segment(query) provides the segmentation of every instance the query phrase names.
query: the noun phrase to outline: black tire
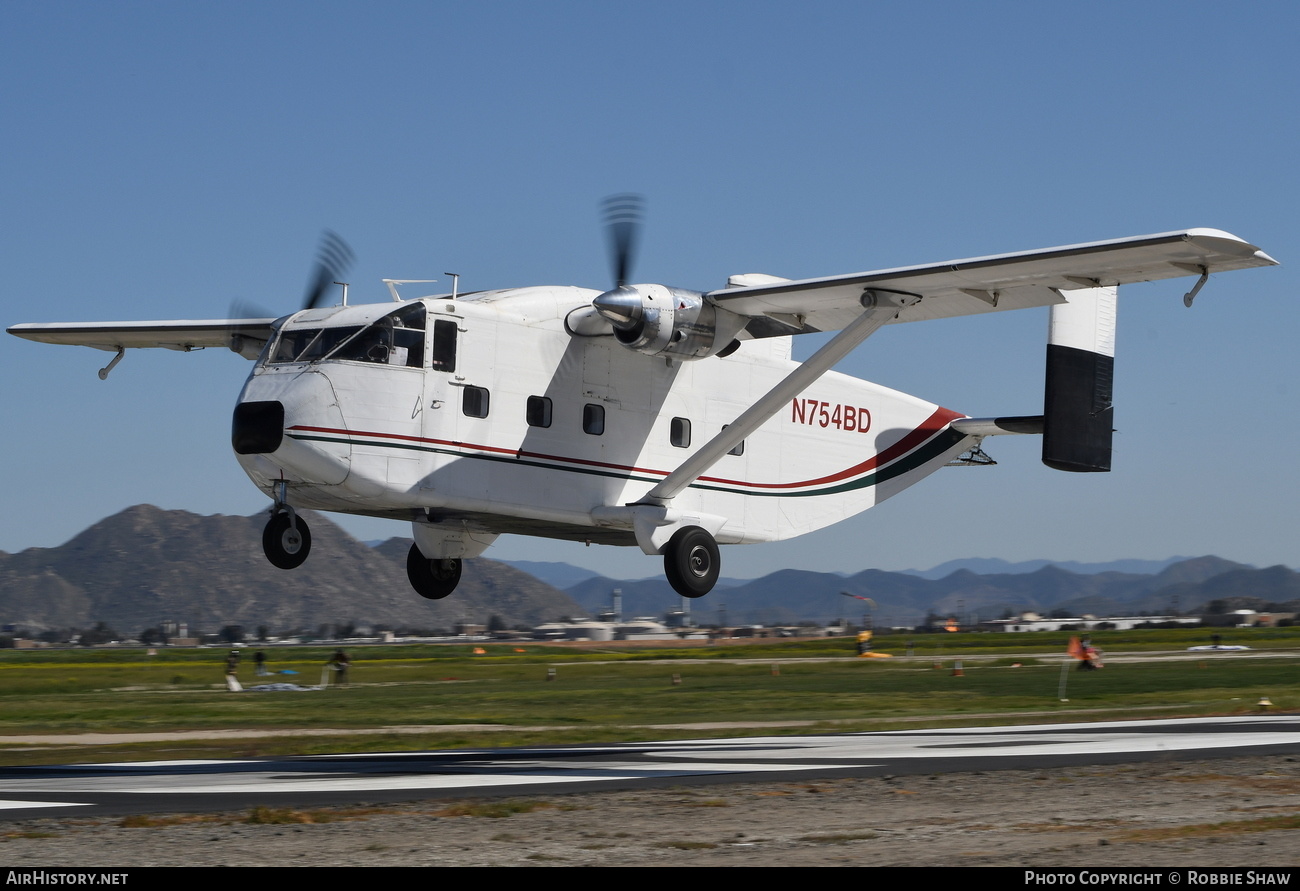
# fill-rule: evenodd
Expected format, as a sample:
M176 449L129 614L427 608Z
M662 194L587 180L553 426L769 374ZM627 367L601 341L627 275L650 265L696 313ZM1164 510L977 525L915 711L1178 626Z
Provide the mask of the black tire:
M431 560L425 557L414 543L408 553L407 564L408 578L416 593L427 599L436 600L445 598L453 592L459 583L462 572L462 561L458 559Z
M664 550L665 576L674 590L683 596L691 598L702 597L711 591L718 579L720 571L720 557L718 547L711 534L696 525L680 528L672 537Z
M264 552L268 560L276 567L287 570L300 566L308 557L311 547L311 536L308 526L302 518L298 517L295 524L291 524L289 514L281 512L272 516L265 527L262 540Z

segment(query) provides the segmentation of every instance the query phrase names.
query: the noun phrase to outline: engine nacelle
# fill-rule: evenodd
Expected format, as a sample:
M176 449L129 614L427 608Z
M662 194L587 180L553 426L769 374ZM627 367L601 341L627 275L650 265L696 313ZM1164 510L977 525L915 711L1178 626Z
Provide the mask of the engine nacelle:
M604 319L610 322L618 341L630 349L652 356L666 356L687 360L701 359L717 354L730 345L746 323L745 317L716 307L699 292L655 284L621 285L596 297L592 304Z

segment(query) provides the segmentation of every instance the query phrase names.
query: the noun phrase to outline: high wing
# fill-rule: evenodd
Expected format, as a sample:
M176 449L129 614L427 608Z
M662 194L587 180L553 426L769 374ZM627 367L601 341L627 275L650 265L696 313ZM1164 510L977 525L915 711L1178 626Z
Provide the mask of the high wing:
M748 319L744 334L753 338L839 330L826 344L656 485L632 509L664 509L675 496L806 387L885 324L1068 303L1060 292L1195 275L1202 278L1185 298L1187 305L1210 273L1278 264L1260 249L1228 233L1213 229L1191 229L1182 231L825 278L734 287L708 293L705 299ZM655 543L647 536L643 548Z
M1166 233L853 274L715 290L705 296L716 305L751 319L745 330L749 337L766 337L842 329L861 314L863 290L868 287L917 295L923 299L901 310L892 322L906 322L1048 305L1066 302L1059 291L1150 281L1278 264L1257 247L1221 230L1200 228Z
M264 343L272 336L275 318L249 319L140 321L136 322L68 323L17 324L8 328L8 333L28 340L57 344L80 345L115 352L128 348L161 348L184 351L215 347L232 349L251 358L246 350L240 348L242 340Z

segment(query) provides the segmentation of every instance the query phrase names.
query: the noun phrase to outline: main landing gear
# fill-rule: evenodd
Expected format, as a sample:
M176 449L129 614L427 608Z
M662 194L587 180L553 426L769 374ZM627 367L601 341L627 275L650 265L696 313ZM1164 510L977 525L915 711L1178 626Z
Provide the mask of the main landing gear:
M454 591L460 580L462 572L462 561L458 559L429 559L425 557L416 544L412 544L407 559L407 572L409 581L416 592L426 599L438 600L446 597Z
M720 556L716 542L708 531L698 526L689 526L676 530L664 550L664 561L665 575L673 589L683 596L691 598L703 597L713 588L718 579L720 571Z
M264 530L262 540L264 552L268 560L277 567L285 570L297 568L306 560L311 548L311 536L307 523L286 506L272 514Z

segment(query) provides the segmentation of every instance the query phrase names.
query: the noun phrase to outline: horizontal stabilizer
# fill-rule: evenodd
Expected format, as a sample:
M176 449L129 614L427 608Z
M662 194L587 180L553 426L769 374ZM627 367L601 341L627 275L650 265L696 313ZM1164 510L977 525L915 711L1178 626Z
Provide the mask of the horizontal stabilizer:
M1042 435L1044 427L1044 416L1013 416L990 418L963 418L952 421L950 425L954 430L968 435L979 436L1008 435Z

